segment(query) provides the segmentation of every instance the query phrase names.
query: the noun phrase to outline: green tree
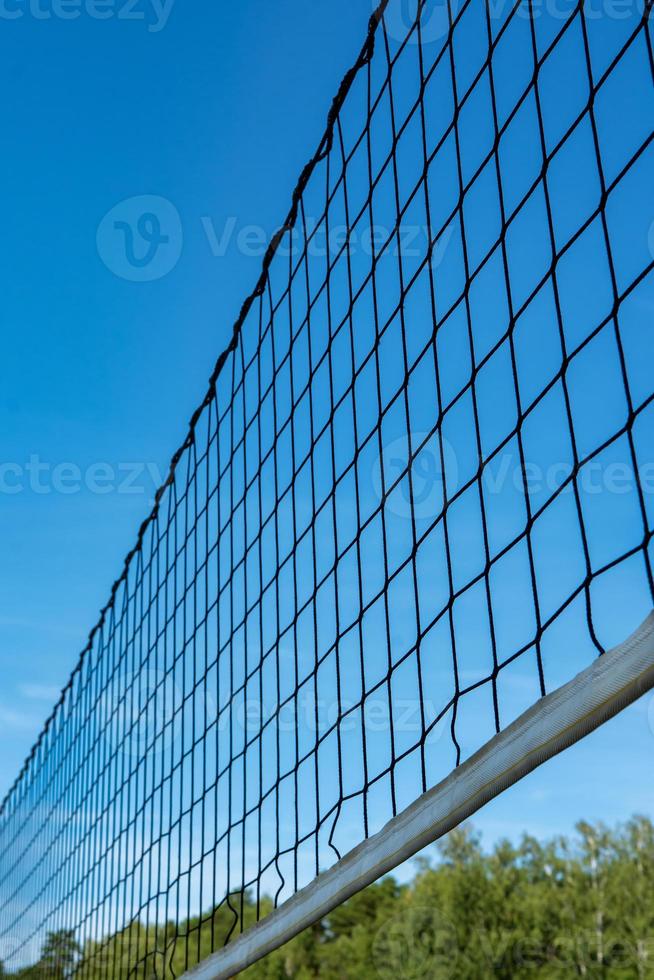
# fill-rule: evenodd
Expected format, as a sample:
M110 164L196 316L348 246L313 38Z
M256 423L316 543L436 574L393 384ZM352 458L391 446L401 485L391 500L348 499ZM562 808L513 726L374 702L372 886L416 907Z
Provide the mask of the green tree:
M74 930L62 930L55 932L48 932L42 949L41 962L43 970L51 980L66 980L73 972L79 957L81 950L75 938Z
M592 980L640 980L654 977L654 826L647 817L638 816L612 831L601 824L579 823L573 840L559 837L544 842L526 834L518 844L500 840L488 853L477 834L467 825L453 832L434 849L430 858L417 861L414 880L401 886L390 876L359 893L286 945L241 974L246 980L479 980L490 976L504 980L559 980L576 976ZM39 961L7 976L20 980L115 980L132 972L140 980L172 980L257 921L257 907L250 894L232 895L216 908L178 924L133 922L117 933L88 942L81 953L72 930L48 934ZM259 912L263 917L272 910L272 901L264 899Z

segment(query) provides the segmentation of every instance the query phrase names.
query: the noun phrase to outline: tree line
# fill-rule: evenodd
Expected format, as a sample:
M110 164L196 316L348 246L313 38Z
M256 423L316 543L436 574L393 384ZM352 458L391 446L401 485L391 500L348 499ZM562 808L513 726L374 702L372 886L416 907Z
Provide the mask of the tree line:
M389 876L358 894L282 948L240 975L247 980L477 980L486 977L515 980L537 975L545 980L567 977L625 979L654 977L654 825L646 817L637 817L612 830L600 824L579 823L573 838L557 837L543 843L526 834L517 846L503 839L487 852L472 827L461 827L438 844L434 857L418 859L414 878L404 885ZM128 980L172 980L208 954L235 925L245 928L256 920L256 909L250 895L238 895L207 915L181 923L147 927L138 921L113 936L80 947L72 930L47 935L39 962L10 974L11 980ZM267 899L261 912L271 910Z

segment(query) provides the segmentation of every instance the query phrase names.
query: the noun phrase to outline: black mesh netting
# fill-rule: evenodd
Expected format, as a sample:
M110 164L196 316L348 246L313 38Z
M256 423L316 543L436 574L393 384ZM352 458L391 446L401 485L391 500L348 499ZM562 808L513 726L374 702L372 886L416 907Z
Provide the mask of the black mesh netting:
M652 608L652 526L654 519L654 72L651 4L466 2L456 7L422 2L410 17L400 0L376 11L362 53L334 102L322 146L299 180L288 221L277 236L167 481L53 715L1 808L0 955L8 971L55 977L177 976L283 901L437 782L528 707L628 636Z

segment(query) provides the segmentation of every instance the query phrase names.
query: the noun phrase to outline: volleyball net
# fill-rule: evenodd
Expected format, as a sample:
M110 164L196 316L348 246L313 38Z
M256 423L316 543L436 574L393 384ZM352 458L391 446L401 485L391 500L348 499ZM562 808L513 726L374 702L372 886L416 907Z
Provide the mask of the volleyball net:
M38 977L173 977L195 967L207 978L230 977L452 826L535 766L582 736L654 684L652 529L654 518L654 146L654 69L651 3L613 9L586 4L418 3L410 18L405 4L391 0L374 12L365 45L335 98L320 147L300 177L286 222L276 235L184 442L61 699L0 811L0 957L7 972Z

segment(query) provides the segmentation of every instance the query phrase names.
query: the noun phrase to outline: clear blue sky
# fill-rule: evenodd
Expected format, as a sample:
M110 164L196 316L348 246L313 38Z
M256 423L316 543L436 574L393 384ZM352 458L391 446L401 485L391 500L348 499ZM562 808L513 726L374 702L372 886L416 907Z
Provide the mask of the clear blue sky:
M72 462L86 474L91 464L154 464L162 470L185 435L188 419L203 394L216 357L226 343L242 301L259 275L261 258L241 253L236 242L238 233L253 223L270 233L284 217L297 176L321 136L333 94L360 47L370 13L368 0L290 0L225 4L204 1L175 4L164 30L149 32L145 21L21 18L3 23L2 87L16 96L5 102L0 143L0 182L4 188L0 262L4 271L1 316L3 353L0 369L1 460L25 467L33 455L51 466ZM0 496L0 527L4 559L0 568L0 654L4 674L0 700L0 787L6 791L68 676L149 507L154 481L141 477L142 494L23 493ZM95 234L104 215L123 199L145 194L165 197L175 205L183 226L183 251L173 272L154 283L132 283L113 275L99 258ZM237 223L224 257L214 257L206 226L220 237L232 217Z
M269 234L285 214L298 173L316 145L336 86L358 51L371 10L370 0L288 0L226 4L176 2L165 24L110 19L40 20L30 13L1 25L7 43L0 70L3 89L18 93L4 108L0 145L0 174L4 191L1 246L5 282L1 306L3 351L0 373L2 461L20 468L25 489L0 495L0 526L5 556L0 568L0 654L4 680L0 695L0 793L8 788L73 666L149 506L155 483L181 439L218 353L224 347L242 300L257 279L261 259L236 245L238 233L255 224ZM614 820L654 808L651 760L654 738L645 701L491 806L476 822L490 837L527 830L544 835L566 830L580 817ZM158 195L172 202L181 220L180 255L171 273L153 282L130 282L113 273L100 256L96 239L103 217L120 202L141 195ZM70 463L86 476L96 464L106 464L119 474L111 493L58 493L52 481L67 482L53 467ZM134 463L139 464L138 493L117 493ZM220 238L225 230L229 239L224 256L216 257L212 231ZM48 468L35 475L37 461Z

